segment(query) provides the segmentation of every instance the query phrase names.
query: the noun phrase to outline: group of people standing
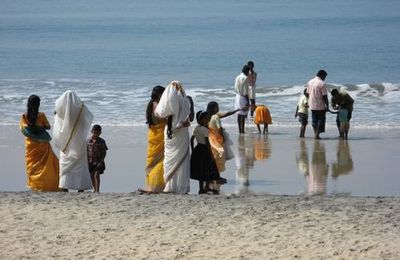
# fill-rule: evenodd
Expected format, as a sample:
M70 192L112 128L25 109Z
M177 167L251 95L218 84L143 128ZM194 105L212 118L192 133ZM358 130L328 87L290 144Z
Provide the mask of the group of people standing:
M325 80L328 74L325 70L319 70L316 76L307 83L303 94L300 98L295 113L295 117L298 117L301 124L300 133L300 138L304 138L307 124L308 124L308 109L311 109L312 119L312 125L314 132L314 139L320 139L320 134L325 132L326 112L329 112L337 115L336 123L338 128L340 138L348 139L348 134L350 126L349 122L352 116L354 100L345 90L338 91L336 88L331 91L332 98L331 99L331 107L337 111L333 111L329 109L328 92L325 84Z
M148 143L146 167L146 187L140 192L153 193L175 193L184 194L190 192L190 179L198 180L199 184L199 193L218 193L219 187L227 181L219 175L225 170L225 162L234 157L231 147L233 143L222 126L221 119L237 113L237 121L240 134L244 133L246 119L249 109L261 135L260 124L264 124L263 134L268 133L268 124L273 122L267 106L256 105L255 98L257 74L254 70L254 63L249 60L235 80L235 111L220 112L218 102L210 101L206 108L195 113L193 99L187 95L181 82L173 81L165 88L161 86L154 86L146 111L146 117L148 128ZM25 137L27 180L29 189L41 191L75 190L82 191L92 189L99 193L101 175L105 169L104 161L108 148L104 139L100 138L102 126L94 125L91 130L92 136L86 141L93 119L93 115L75 92L66 90L55 102L55 120L53 134L54 144L60 151L60 160L53 152L50 143L51 138L47 131L50 125L44 113L39 112L40 98L34 94L28 98L27 112L21 116L20 129ZM295 115L301 123L300 137L304 137L306 126L308 122L308 107L312 113L312 123L315 138L320 139L320 133L325 132L325 112L330 111L324 79L327 75L326 71L320 70L315 77L309 81L298 104ZM354 101L347 93L335 90L331 91L333 108L338 109L337 124L341 136L347 139L347 135ZM190 138L189 127L196 117L197 123Z
M39 112L40 102L40 98L35 95L31 95L28 100L27 107L27 112L22 115L20 122L20 128L22 133L25 137L25 152L27 176L27 185L30 189L38 191L67 191L71 189L81 191L93 189L99 191L100 180L99 175L103 173L105 169L104 159L106 155L107 146L104 140L99 137L101 133L101 126L94 125L92 131L92 137L86 140L93 120L93 115L75 92L71 91L67 91L55 101L55 117L53 135L53 139L55 146L61 151L59 160L51 148L50 142L51 138L47 131L50 129L50 125L44 113Z

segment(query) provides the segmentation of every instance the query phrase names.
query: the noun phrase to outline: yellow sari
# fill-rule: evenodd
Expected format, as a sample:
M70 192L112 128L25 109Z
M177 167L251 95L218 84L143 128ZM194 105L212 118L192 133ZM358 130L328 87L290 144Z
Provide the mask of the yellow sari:
M146 192L162 192L165 187L164 176L163 178L164 170L163 166L164 156L164 130L166 123L163 121L153 125L149 128L148 135L148 144L146 166Z
M26 136L24 132L28 126L28 121L26 115L22 115L20 122L20 128L25 136L25 154L27 178L27 186L31 189L37 191L58 191L59 179L59 161L54 153L48 140L35 140L35 138ZM49 123L44 113L39 112L36 123L36 127L48 128L50 127Z

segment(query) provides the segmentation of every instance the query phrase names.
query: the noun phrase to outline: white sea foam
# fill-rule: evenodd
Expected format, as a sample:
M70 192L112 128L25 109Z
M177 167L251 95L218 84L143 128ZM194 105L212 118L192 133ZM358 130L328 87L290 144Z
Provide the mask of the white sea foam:
M0 80L0 108L1 124L15 124L19 122L20 115L25 112L27 99L30 94L37 94L42 98L41 110L46 113L51 121L53 113L55 100L65 91L69 89L76 91L86 103L95 116L95 121L102 124L126 126L143 125L145 121L144 111L149 100L152 87L121 80L114 81L77 79L48 79L42 80L24 79L22 80ZM352 127L375 127L379 128L390 127L396 128L400 126L399 106L400 90L400 84L383 83L381 84L360 84L356 85L338 84L328 84L328 89L337 88L346 90L355 100L355 109L353 113ZM297 102L304 89L304 85L296 85L292 86L257 86L257 104L265 104L269 106L275 126L298 126L298 121L293 117ZM205 109L209 101L219 102L221 111L229 111L234 109L234 92L232 86L213 88L194 86L186 89L187 94L191 96L195 103L195 110ZM226 125L236 125L235 115L223 120ZM334 116L328 115L328 124L334 123Z

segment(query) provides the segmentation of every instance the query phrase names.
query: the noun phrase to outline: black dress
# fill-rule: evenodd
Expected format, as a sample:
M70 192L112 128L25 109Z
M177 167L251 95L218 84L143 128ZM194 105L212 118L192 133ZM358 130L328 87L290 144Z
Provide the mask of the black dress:
M207 145L199 143L193 150L191 157L190 175L191 179L194 179L200 181L206 181L219 180L220 176L217 167L207 146Z

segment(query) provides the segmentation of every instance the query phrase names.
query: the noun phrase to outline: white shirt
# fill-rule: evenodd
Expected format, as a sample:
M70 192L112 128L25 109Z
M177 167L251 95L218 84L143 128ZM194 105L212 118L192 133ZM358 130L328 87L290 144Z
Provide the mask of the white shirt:
M240 95L243 96L247 96L248 94L248 77L242 72L236 77L235 82L235 92Z

